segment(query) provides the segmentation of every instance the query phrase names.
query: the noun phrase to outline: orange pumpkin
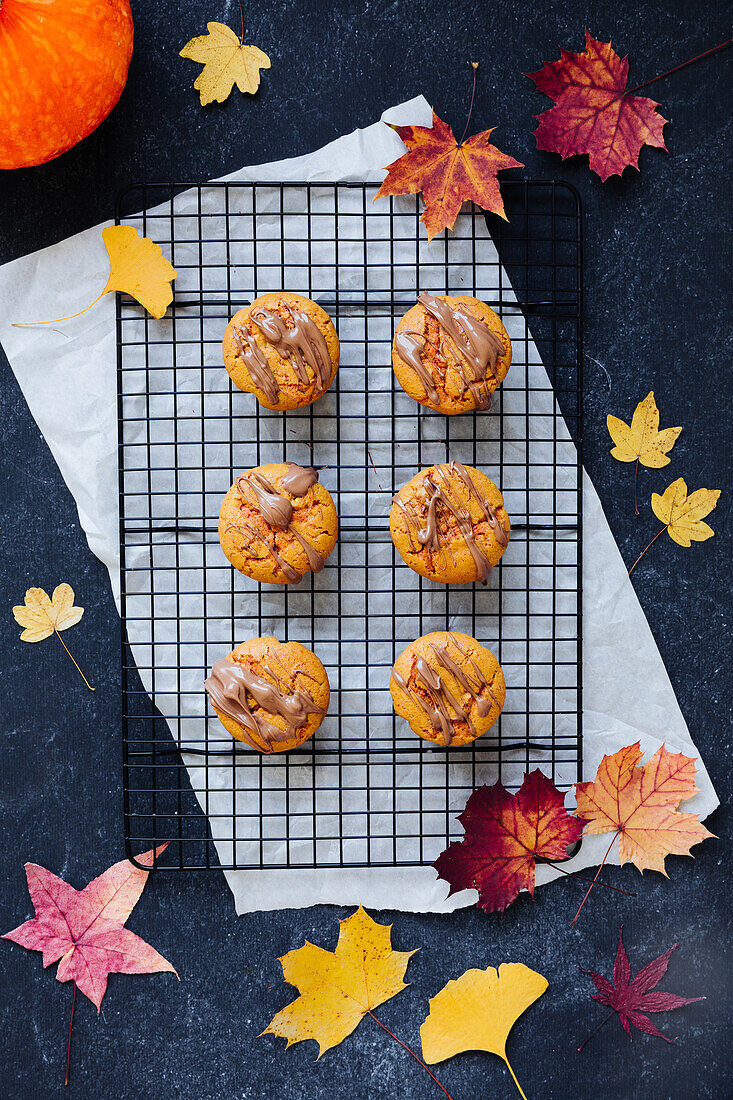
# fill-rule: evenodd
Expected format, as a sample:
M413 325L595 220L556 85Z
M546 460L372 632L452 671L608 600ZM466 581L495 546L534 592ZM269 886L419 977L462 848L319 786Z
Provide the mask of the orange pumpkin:
M133 47L133 24L129 0L0 0L0 170L35 165L54 159L91 133L107 116L118 101L125 84Z

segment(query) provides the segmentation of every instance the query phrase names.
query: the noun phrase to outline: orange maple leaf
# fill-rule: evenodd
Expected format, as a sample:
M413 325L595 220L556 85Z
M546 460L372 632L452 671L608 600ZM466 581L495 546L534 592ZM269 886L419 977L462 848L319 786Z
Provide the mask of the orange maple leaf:
M458 145L451 128L433 112L433 128L418 126L397 126L393 127L408 149L406 153L387 167L387 175L375 197L422 192L426 207L420 220L426 225L429 240L446 228L452 229L463 202L469 200L507 220L497 178L497 171L524 166L488 142L493 129L476 134Z
M662 132L667 120L657 113L658 103L646 97L633 96L627 93L628 57L620 59L609 43L598 42L586 30L586 50L582 53L574 53L561 49L561 57L557 62L545 64L539 71L525 74L534 81L538 89L555 101L554 107L538 116L540 124L535 132L538 148L559 154L565 159L574 155L588 154L591 168L605 181L610 175L621 175L627 166L638 167L639 152L644 143L667 151Z

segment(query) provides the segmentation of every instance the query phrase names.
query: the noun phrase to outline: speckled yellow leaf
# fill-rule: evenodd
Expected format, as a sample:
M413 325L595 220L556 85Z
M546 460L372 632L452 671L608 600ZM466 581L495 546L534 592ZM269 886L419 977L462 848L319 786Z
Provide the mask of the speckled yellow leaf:
M361 907L341 923L336 951L331 952L308 942L303 947L289 952L280 959L285 980L297 988L301 996L275 1015L263 1034L269 1033L286 1038L288 1046L306 1039L315 1039L319 1046L319 1056L340 1043L353 1031L368 1012L390 999L406 987L403 976L413 951L399 952L391 948L391 926L378 924Z
M426 1063L435 1064L464 1051L485 1051L493 1053L505 1061L520 1094L525 1097L506 1056L506 1042L514 1023L547 989L549 982L541 975L520 963L504 963L497 969L490 967L485 970L470 969L456 980L450 981L430 1002L430 1011L420 1030L423 1057Z
M158 319L162 318L173 298L171 282L178 274L164 255L160 246L146 237L141 237L133 226L120 225L104 228L103 240L109 254L111 267L109 279L102 293L120 291L131 295L150 313Z
M196 37L189 41L180 52L180 56L205 65L194 84L194 88L199 91L202 105L226 101L235 83L242 93L255 93L260 83L260 69L270 69L271 63L268 55L255 46L244 44L231 28L218 22L208 22L208 34Z
M607 427L615 445L611 451L612 456L622 462L639 461L642 465L652 468L662 468L670 462L668 455L683 428L673 427L659 431L659 413L654 396L654 392L650 391L646 398L637 405L630 425L612 415L607 415Z
M24 605L13 606L13 613L17 622L25 628L20 636L21 640L29 642L38 642L50 636L56 631L62 631L78 623L84 612L83 607L74 606L74 592L70 585L64 583L56 587L51 599L43 588L31 588L26 592Z
M705 541L714 535L713 529L706 523L701 520L715 508L721 491L700 488L688 496L684 478L679 478L668 486L662 495L652 493L651 504L654 514L666 525L669 535L675 542L684 547L689 547L692 541Z

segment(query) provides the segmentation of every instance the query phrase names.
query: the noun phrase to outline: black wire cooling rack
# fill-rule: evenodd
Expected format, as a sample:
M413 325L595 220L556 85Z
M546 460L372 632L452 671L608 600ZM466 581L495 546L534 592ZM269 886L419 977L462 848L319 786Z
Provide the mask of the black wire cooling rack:
M139 184L120 194L117 217L159 243L178 271L174 301L163 321L152 320L132 299L117 295L124 801L124 827L128 856L167 841L159 866L171 868L353 867L426 864L462 831L454 819L476 784L498 780L516 791L525 771L539 766L563 788L580 778L582 737L581 618L581 216L577 193L563 182L527 181L503 184L508 222L466 206L454 229L427 244L418 196L373 201L377 186L357 184ZM339 510L339 541L323 572L295 586L260 586L232 569L217 543L220 500L238 473L262 462L287 460L316 465ZM391 543L388 520L391 495L420 468L451 458L479 467L501 486L512 522L510 546L486 585L440 586L420 578L403 564ZM513 365L489 412L445 418L419 406L402 392L392 375L390 351L393 328L421 290L476 295L499 312L513 340ZM329 714L313 738L293 753L264 757L231 740L209 708L203 682L213 662L246 638L264 634L302 641L319 653L333 688ZM341 367L330 391L309 408L276 415L231 386L221 361L221 339L230 315L260 293L285 288L317 299L332 316L341 340ZM446 752L419 740L391 709L388 674L395 658L415 637L447 627L474 635L497 654L507 678L507 702L497 726L472 746Z

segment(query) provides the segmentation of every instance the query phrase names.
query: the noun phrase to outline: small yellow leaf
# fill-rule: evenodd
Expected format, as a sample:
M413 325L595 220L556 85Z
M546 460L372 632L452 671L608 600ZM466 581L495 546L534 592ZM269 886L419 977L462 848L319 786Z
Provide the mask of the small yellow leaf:
M715 508L721 491L700 488L688 496L684 478L679 478L668 486L662 495L652 493L651 504L654 513L666 527L671 538L683 547L689 547L692 541L705 541L714 535L713 529L706 523L702 522L703 517L707 515Z
M669 428L659 431L659 413L654 397L654 392L650 391L646 398L637 405L630 426L615 416L607 415L607 427L615 445L610 454L619 461L626 462L639 461L642 465L652 468L661 468L671 462L667 454L673 447L682 429L678 427Z
M42 588L31 588L26 592L24 605L13 606L13 613L16 620L24 629L20 637L22 641L35 642L45 639L56 631L62 631L78 623L84 612L83 607L74 607L74 593L70 585L63 583L55 588L51 599Z
M460 978L449 982L430 1002L430 1011L420 1030L423 1056L426 1063L435 1064L461 1052L482 1050L493 1053L505 1061L520 1094L525 1097L506 1056L506 1041L515 1021L547 990L548 982L542 975L519 963L503 963L497 970L493 968L468 970Z
M148 238L140 236L133 226L119 225L103 229L103 239L110 258L110 276L102 294L115 290L127 293L137 300L150 313L158 319L162 318L173 298L171 281L177 277L177 273L168 260L164 257L160 246Z
M204 65L193 86L199 91L202 105L226 101L235 83L241 92L253 94L260 85L260 69L268 69L272 66L268 55L255 46L245 45L231 28L218 22L208 22L208 34L196 37L189 41L180 52L180 56Z
M378 924L361 907L342 922L336 949L331 952L307 942L303 947L289 952L280 959L285 980L297 988L301 996L275 1015L263 1034L269 1033L286 1038L288 1045L313 1038L319 1045L319 1057L351 1034L368 1012L393 997L407 986L403 980L409 958L414 952L397 952L391 948L391 926Z

